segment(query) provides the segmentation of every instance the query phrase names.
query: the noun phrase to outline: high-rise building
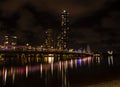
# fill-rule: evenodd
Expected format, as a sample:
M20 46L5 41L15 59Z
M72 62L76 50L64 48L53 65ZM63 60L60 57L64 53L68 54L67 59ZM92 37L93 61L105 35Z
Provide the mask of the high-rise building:
M16 49L17 41L17 36L11 36L11 42L10 40L11 48L12 49Z
M53 33L52 29L48 29L46 32L46 37L45 44L46 48L53 48L53 39L52 35Z
M69 13L65 10L64 9L61 15L61 26L62 30L61 39L61 46L62 44L61 48L63 49L67 49L68 47L68 41L69 27L69 19L68 21Z
M7 49L16 49L17 40L17 36L5 36L4 39L4 48Z
M62 42L61 35L62 34L58 35L57 40L57 49L60 49L61 51L62 47Z

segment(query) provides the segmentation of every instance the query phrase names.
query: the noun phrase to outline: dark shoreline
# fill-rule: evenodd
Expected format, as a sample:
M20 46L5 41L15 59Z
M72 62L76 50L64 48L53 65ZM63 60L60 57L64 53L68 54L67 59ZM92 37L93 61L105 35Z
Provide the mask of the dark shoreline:
M107 72L103 74L104 73L99 73L95 75L93 73L91 76L91 74L87 76L83 77L85 76L81 77L83 79L76 80L72 78L72 82L71 80L70 84L71 82L70 87L107 87L105 86L110 87L110 83L111 84L115 85L113 84L115 83L119 85L114 87L120 87L120 71L118 67L118 70L113 70L113 72L111 68L111 71ZM113 87L112 85L111 87Z

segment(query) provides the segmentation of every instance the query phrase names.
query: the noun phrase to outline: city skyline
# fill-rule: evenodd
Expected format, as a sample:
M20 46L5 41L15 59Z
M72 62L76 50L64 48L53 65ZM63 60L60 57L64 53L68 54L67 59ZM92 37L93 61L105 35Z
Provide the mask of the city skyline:
M120 7L119 0L0 0L0 87L51 87L97 87L95 86L102 87L108 87L113 86L120 87Z
M64 9L70 13L70 35L71 35L69 44L71 48L79 48L87 44L91 44L90 45L93 49L97 49L100 50L104 48L109 49L118 50L120 41L119 35L119 30L120 26L119 25L120 21L119 16L120 15L119 8L118 0L113 1L113 0L106 1L102 0L100 1L96 1L94 0L90 2L88 1L81 1L83 0L77 1L71 1L73 0L67 1L54 1L54 3L40 0L38 1L29 1L13 0L12 2L6 1L1 1L0 14L0 27L1 33L0 31L1 37L3 34L3 36L7 34L11 34L19 36L19 41L21 41L20 44L24 43L29 42L33 45L38 45L43 43L45 36L44 38L45 33L44 33L49 27L54 30L58 34L61 29L61 24L60 26L61 21L60 16L63 9ZM58 2L63 3L63 5L57 5ZM46 5L42 5L43 2ZM28 38L31 37L31 39Z

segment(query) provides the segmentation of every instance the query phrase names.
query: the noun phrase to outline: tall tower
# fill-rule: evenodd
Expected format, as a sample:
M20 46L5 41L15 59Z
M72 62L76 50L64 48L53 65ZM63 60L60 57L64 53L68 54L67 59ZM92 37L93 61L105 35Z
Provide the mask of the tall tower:
M69 13L65 10L64 9L61 15L61 25L62 29L61 40L62 47L60 48L64 49L67 49L68 47L68 41L69 27L69 20L68 19Z
M62 48L62 42L63 42L61 38L61 34L60 33L57 37L57 49L61 50Z
M53 40L52 33L52 29L48 29L46 32L46 41L45 42L46 48L53 48Z

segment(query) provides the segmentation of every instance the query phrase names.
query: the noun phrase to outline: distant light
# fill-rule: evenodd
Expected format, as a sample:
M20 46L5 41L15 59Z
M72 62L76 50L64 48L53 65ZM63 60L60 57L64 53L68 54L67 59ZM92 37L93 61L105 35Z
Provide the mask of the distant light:
M16 43L14 42L10 43L13 45L16 45Z
M18 36L14 36L12 37L16 39L17 37Z
M26 45L27 46L29 46L28 42Z
M4 36L7 38L9 36Z
M107 51L108 54L111 55L113 54L113 51Z
M66 11L67 10L63 10L64 14Z
M8 44L8 41L6 41L5 44Z
M43 46L44 45L41 45L41 49Z

